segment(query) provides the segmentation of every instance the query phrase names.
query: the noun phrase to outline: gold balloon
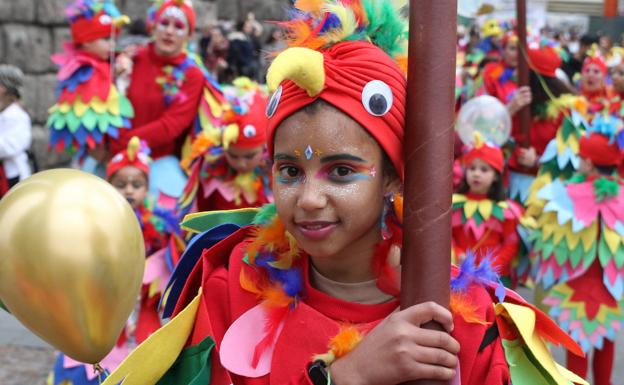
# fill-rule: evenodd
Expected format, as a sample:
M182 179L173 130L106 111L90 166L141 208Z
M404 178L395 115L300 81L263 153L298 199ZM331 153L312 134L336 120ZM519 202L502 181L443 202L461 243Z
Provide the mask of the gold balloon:
M127 201L110 185L98 177L77 170L57 169L38 173L15 186L0 202L0 299L15 317L34 333L69 356L81 362L97 363L111 350L135 304L142 280L145 261L143 237L137 218Z

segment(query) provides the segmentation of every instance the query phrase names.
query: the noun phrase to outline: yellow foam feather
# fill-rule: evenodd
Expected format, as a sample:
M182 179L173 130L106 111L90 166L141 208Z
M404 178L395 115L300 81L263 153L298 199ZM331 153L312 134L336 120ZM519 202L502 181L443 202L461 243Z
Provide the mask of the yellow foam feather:
M616 253L618 249L622 239L622 237L618 235L615 231L604 225L603 230L604 238L611 252L614 254Z
M78 96L75 101L72 107L73 107L73 111L75 115L79 118L83 116L89 108L89 106L83 102L80 96Z
M584 251L588 252L594 244L597 238L597 221L595 221L589 226L582 230L579 234L582 240L584 248Z
M114 116L116 116L120 115L120 109L119 94L116 89L116 87L111 87L108 98L107 97L106 103L105 103L110 114Z
M491 200L483 200L479 202L479 206L478 208L481 215L486 221L491 215L493 208L493 204Z
M73 107L69 104L65 102L58 105L59 112L66 114L70 112L72 108Z
M589 385L585 380L568 371L561 371L559 366L554 360L546 344L536 330L536 317L535 313L531 308L504 302L496 305L496 310L497 314L506 313L506 318L511 320L516 327L528 349L534 357L536 362L550 375L557 385L567 385L571 382L582 384Z
M453 194L452 199L452 203L454 204L464 202L468 199L467 198L465 195L461 194Z
M306 91L309 96L313 97L319 94L324 88L325 82L324 57L321 52L301 47L293 47L287 49L277 56L269 68L267 75L267 84L270 91L274 92L283 80L291 80L298 86Z
M98 97L96 96L89 101L89 105L96 113L101 114L105 113L107 110L107 105Z
M200 291L190 304L167 324L159 329L133 351L109 377L101 385L115 385L121 382L122 385L155 385L173 364L183 349L188 338L191 334L199 305L202 297Z
M464 208L464 212L466 217L471 219L478 208L478 201L469 200L465 203Z
M204 89L204 98L208 105L213 116L218 118L222 116L224 112L224 108L216 99L208 89Z
M229 147L229 146L237 141L239 136L239 129L237 125L235 124L230 124L224 128L222 136L222 141L223 147L226 151Z

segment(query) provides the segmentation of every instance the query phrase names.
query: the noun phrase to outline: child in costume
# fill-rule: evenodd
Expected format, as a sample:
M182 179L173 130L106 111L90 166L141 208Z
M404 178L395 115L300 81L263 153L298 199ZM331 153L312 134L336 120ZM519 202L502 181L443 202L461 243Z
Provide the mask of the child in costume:
M403 53L406 24L390 1L348 1L297 2L296 20L286 23L290 48L278 55L268 71L268 86L275 91L267 106L269 152L273 158L275 205L260 209L252 225L238 229L251 210L234 211L229 223L207 229L190 244L171 281L165 317L172 311L176 316L141 347L104 384L114 384L270 384L394 384L421 378L448 380L454 377L463 384L507 384L522 375L534 384L584 382L554 364L541 337L577 348L548 318L513 294L476 272L472 260L463 272L454 269L454 315L433 303L421 304L398 312L399 276L388 255L401 242L400 199L389 199L400 190L404 164L402 142L404 137L406 84L405 73L392 57ZM454 337L442 332L420 329L420 325L433 319L439 321ZM529 324L520 322L519 313L535 317ZM206 214L206 223L217 217L224 218L222 213ZM485 263L478 270L493 279ZM218 238L230 232L230 236L215 245ZM505 350L514 364L507 366ZM495 290L502 298L492 303Z
M537 218L537 225L532 236L534 240L534 269L536 280L550 290L543 303L552 307L550 312L581 346L588 355L594 349L593 367L594 383L600 385L609 385L614 356L614 341L624 318L621 306L624 280L621 255L624 251L624 232L621 227L624 220L624 194L622 190L623 183L616 171L622 160L622 153L618 144L621 140L615 137L621 129L621 120L608 116L595 119L580 139L579 148L580 162L578 173L566 181L556 179L539 190L537 196L545 201L542 214ZM568 368L586 378L588 368L588 358L568 356Z
M129 353L133 349L161 326L159 306L160 300L171 271L171 265L167 259L165 253L170 241L180 233L178 218L166 210L156 207L148 196L149 170L149 151L144 142L140 142L138 137L133 137L128 146L127 150L115 155L108 164L106 171L107 181L123 195L135 211L142 230L147 258L143 282L135 310L129 319L114 348L99 364L104 372L98 373L93 366L75 361L62 354L58 356L50 381L51 385L99 385L101 379L114 370Z
M232 108L223 115L223 129L206 130L198 135L193 143L190 156L181 162L189 175L189 181L179 202L179 209L182 214L204 211L237 209L247 207L257 207L272 201L270 186L270 171L266 157L266 117L267 97L258 84L247 78L237 78L231 87L224 87L224 92Z
M57 93L58 99L55 105L49 109L50 115L46 125L50 131L50 147L59 152L66 151L76 154L80 161L88 151L98 157L97 162L90 158L88 167L95 169L95 164L99 161L102 175L104 158L96 155L103 148L106 136L116 138L129 127L134 114L132 106L128 100L119 93L113 82L110 59L114 49L114 36L118 34L118 27L129 21L127 17L120 14L112 1L76 0L65 11L71 30L72 42L64 44L65 53L53 55L52 59L59 67Z
M453 249L459 260L463 260L467 252L475 253L477 265L485 257L491 258L492 264L501 276L503 281L507 287L512 287L512 262L519 252L519 244L520 240L517 230L519 220L523 214L523 208L512 200L508 200L503 186L502 174L504 170L504 160L502 151L494 145L484 142L479 133L475 133L475 140L471 149L462 157L465 170L462 181L453 196L452 235Z

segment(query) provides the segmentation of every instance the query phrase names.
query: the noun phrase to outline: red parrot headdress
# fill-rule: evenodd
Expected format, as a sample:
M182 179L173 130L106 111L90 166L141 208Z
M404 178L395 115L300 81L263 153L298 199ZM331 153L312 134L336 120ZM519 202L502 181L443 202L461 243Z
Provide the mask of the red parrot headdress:
M145 141L140 141L138 137L134 135L128 143L127 149L115 155L108 164L106 170L106 179L108 180L119 170L124 167L130 166L135 167L144 172L149 177L149 165L151 161L149 154L149 149Z
M153 4L148 11L147 23L150 30L155 26L161 16L171 7L175 7L181 10L186 18L189 26L189 34L193 32L195 28L196 16L191 0L155 0Z
M273 140L276 130L282 121L297 111L320 98L352 118L362 126L375 138L392 162L399 175L403 176L404 161L402 151L405 121L407 24L392 1L354 0L299 0L294 3L295 10L293 19L279 24L285 29L288 48L276 57L267 74L267 85L273 94L267 106L269 151L273 152Z

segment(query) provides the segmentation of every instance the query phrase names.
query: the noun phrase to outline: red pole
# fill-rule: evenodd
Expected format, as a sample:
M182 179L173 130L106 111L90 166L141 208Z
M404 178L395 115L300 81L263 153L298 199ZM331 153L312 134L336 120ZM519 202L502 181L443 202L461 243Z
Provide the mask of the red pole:
M520 87L529 85L529 68L527 60L527 52L526 37L527 33L526 22L526 0L517 0L516 4L517 22L518 50L519 49L517 73L518 73L518 86ZM520 126L524 139L520 145L525 148L530 147L530 123L531 119L530 106L525 106L518 112L520 121Z
M618 1L616 0L604 0L604 11L603 13L605 17L614 17L618 16Z
M454 133L454 89L456 50L457 0L410 0L410 19L407 110L405 146L404 232L402 260L401 308L428 301L434 301L448 308L450 291L451 215L453 145ZM438 381L418 381L419 385L444 384ZM425 326L442 330L439 324L431 324Z

